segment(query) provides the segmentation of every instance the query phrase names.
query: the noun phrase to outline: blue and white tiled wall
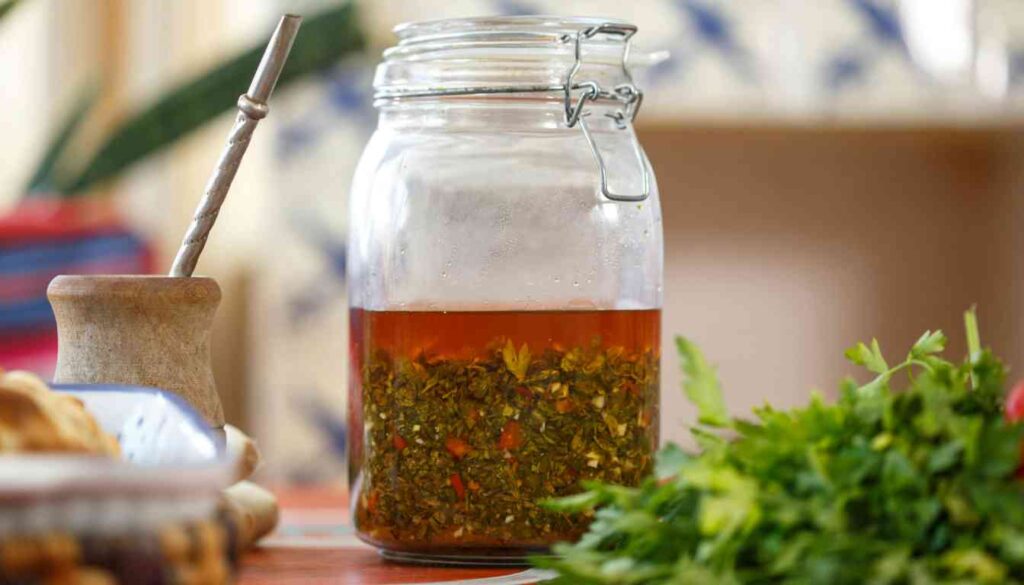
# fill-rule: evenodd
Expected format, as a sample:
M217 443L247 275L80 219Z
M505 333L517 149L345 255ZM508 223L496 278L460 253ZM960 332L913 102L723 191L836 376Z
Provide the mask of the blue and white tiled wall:
M1023 106L1017 96L1024 90L1024 3L1017 0L637 0L464 0L457 2L438 0L376 0L364 3L374 38L385 40L394 23L410 20L493 14L539 14L607 16L634 22L640 29L636 45L645 50L668 50L672 56L641 76L648 99L645 116L667 122L792 120L801 123L833 119L890 123L994 123L1002 116L1019 114ZM953 78L936 68L958 64L964 70ZM1000 88L999 77L1006 77L1005 87Z
M304 82L275 98L276 132L274 138L273 199L279 202L266 212L275 235L272 242L268 239L252 288L259 313L252 315L254 331L262 332L252 340L253 352L250 418L267 460L267 474L293 481L323 481L344 475L347 344L347 307L345 288L347 192L355 164L377 118L371 100L372 64L358 60L339 64L327 74Z

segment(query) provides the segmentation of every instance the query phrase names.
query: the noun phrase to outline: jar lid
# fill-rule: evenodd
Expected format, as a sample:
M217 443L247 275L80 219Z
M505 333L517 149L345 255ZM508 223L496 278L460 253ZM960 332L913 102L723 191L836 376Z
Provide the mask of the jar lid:
M399 40L397 45L385 50L374 81L377 98L409 97L563 91L569 71L578 66L582 74L605 89L632 82L631 70L653 64L665 58L665 54L639 51L630 44L637 27L624 21L583 17L511 16L450 19L408 23L397 26L394 31ZM576 38L581 40L577 56Z
M514 16L453 19L404 24L394 28L399 44L385 51L374 80L375 98L378 102L418 98L496 95L534 96L543 99L557 99L563 103L565 125L570 128L579 125L595 157L601 176L601 192L610 199L620 201L643 201L650 193L650 179L642 149L633 136L634 150L643 179L641 192L630 194L613 193L608 187L607 168L585 118L585 105L592 101L613 101L622 106L610 115L620 130L632 132L630 124L639 111L643 95L632 79L631 67L650 64L665 56L631 51L631 41L637 30L636 26L622 21L579 17Z

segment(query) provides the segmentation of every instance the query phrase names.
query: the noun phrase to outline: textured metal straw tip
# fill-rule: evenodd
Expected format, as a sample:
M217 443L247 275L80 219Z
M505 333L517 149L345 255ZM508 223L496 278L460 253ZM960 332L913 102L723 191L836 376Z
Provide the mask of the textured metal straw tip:
M192 274L245 152L258 121L268 114L267 103L279 78L303 18L289 13L281 18L265 51L248 91L239 97L237 104L239 112L225 148L207 184L203 197L175 258L170 273L171 277L188 277Z

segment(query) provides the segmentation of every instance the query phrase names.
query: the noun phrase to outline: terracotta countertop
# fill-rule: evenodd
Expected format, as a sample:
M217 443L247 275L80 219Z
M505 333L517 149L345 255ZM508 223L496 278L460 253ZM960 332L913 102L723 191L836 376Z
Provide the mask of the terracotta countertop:
M259 548L246 554L242 559L238 581L240 585L273 584L277 585L329 583L386 585L436 583L472 583L491 585L507 585L536 582L541 573L529 569L428 567L396 564L383 560L374 549L356 538L348 521L347 496L342 490L326 488L289 488L276 490L282 510L280 525L276 531L265 539Z

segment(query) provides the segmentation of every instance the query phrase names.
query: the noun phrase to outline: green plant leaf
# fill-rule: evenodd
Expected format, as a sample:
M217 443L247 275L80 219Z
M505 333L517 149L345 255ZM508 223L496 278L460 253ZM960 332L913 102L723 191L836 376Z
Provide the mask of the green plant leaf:
M95 104L99 95L99 85L90 83L79 95L54 134L26 187L25 192L29 197L50 195L55 192L55 175L56 167L64 154L71 138L78 130Z
M857 343L856 345L846 350L845 355L852 363L866 367L870 371L877 374L884 374L890 369L881 353L877 339L872 339L870 348L862 342Z
M542 505L548 509L561 512L577 512L591 509L595 506L600 503L602 499L600 493L589 491L585 491L580 493L555 499L543 500Z
M61 177L56 186L64 193L81 193L104 181L112 178L134 163L162 149L226 111L233 109L239 95L245 92L265 50L265 41L261 41L257 46L170 91L147 108L126 120L113 130L91 159L74 175ZM278 84L278 89L311 73L325 70L335 64L344 56L360 50L364 43L353 2L325 11L304 20Z
M920 358L943 351L948 340L941 330L935 331L927 331L916 341L911 350L911 356L915 358Z
M13 8L14 8L18 5L20 0L0 0L0 21L1 21L12 12Z
M702 424L719 427L725 427L731 425L731 419L726 408L724 398L715 369L707 363L702 353L697 346L682 336L676 336L676 343L685 376L684 387L685 394L698 409L699 420Z
M677 445L670 443L663 448L656 456L655 477L659 480L664 480L673 477L678 474L680 469L692 458Z
M964 312L964 318L969 360L972 369L971 374L971 379L972 387L977 387L977 381L976 376L973 370L981 355L982 351L975 306Z

